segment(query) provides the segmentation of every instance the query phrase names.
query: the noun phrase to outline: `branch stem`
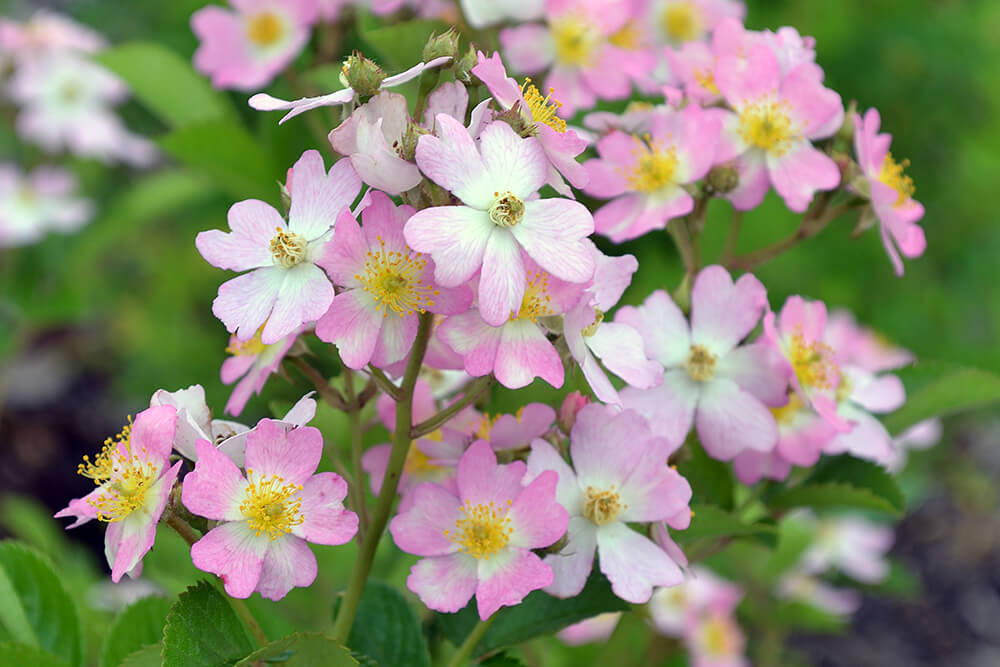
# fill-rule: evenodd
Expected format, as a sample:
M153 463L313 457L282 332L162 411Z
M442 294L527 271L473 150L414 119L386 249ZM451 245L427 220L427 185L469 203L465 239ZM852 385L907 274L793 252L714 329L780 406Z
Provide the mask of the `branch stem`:
M492 383L492 376L483 376L469 383L463 396L430 418L412 427L410 436L415 439L430 433L443 426L446 422L463 409L474 402Z
M471 657L476 646L497 617L497 613L495 613L485 620L479 622L470 633L448 663L446 667L460 667L466 663Z

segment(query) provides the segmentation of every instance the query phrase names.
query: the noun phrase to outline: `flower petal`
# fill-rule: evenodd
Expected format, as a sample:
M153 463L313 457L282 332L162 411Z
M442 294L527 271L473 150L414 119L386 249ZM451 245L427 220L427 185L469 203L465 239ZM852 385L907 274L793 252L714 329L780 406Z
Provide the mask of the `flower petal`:
M629 602L640 604L647 603L655 586L669 587L680 584L684 578L682 571L665 552L649 539L635 532L621 522L613 522L597 529L596 534L601 571L608 577L617 596Z
M251 469L258 478L265 477L278 476L287 484L304 484L316 470L322 454L323 444L322 435L318 429L311 427L294 428L290 425L270 419L263 419L247 437L245 463L248 473Z
M269 540L265 537L257 537L245 521L224 523L214 528L191 547L191 557L195 566L201 570L215 574L222 578L226 592L234 598L247 598L254 592L259 581Z

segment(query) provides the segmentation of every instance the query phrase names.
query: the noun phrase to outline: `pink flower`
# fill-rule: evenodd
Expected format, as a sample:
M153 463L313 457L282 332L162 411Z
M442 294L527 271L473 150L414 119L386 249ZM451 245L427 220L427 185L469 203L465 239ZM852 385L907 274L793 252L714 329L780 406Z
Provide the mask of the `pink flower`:
M837 411L838 417L852 425L851 431L839 433L825 445L824 452L830 454L849 453L857 457L871 460L886 465L895 459L896 453L892 438L882 423L874 414L893 412L905 403L905 388L897 376L889 374L877 376L858 367L844 366L842 380L837 393L838 402Z
M668 588L658 588L651 597L648 608L653 625L660 634L670 637L681 637L691 620L711 611L727 615L733 612L743 597L743 591L736 585L720 578L711 571L701 566L694 566L682 584Z
M65 233L74 231L89 221L93 214L93 207L90 201L77 196L77 184L75 176L70 172L55 167L39 166L29 174L24 174L13 164L0 163L0 247L20 246L38 242L49 229Z
M837 568L858 582L875 583L881 581L889 574L890 564L885 558L894 540L893 531L890 527L872 522L859 516L826 517L818 520L810 519L811 515L804 516L813 526L816 534L813 543L803 556L800 564L802 571L812 574L820 574L831 568Z
M55 51L71 50L86 53L94 53L106 47L106 40L98 33L87 26L76 22L66 16L44 9L34 12L28 21L23 24L0 18L0 54L5 54L16 60L23 60L41 57Z
M820 609L836 615L848 615L857 610L861 603L861 594L856 590L834 588L817 577L796 571L784 573L778 583L776 592L779 597L801 601Z
M107 439L102 450L91 462L87 456L78 468L79 474L92 479L99 487L85 497L72 500L67 507L55 514L56 518L69 516L77 518L71 528L93 519L108 523L105 541L105 553L112 570L111 579L117 583L125 573L136 574L143 558L153 545L158 521L166 506L170 492L183 463L179 461L170 467L169 460L176 426L177 412L171 405L148 409L136 415L135 422L127 425L115 440Z
M588 160L584 165L591 179L584 189L590 195L613 200L599 209L594 216L596 231L618 242L634 238L654 229L664 229L669 220L690 213L695 203L683 186L703 178L712 166L722 126L717 116L706 112L696 105L689 105L684 110L657 114L652 119L651 133L640 137L613 131L598 141L597 148L600 158Z
M871 108L863 118L859 115L854 116L855 130L854 137L858 163L863 176L853 182L851 188L862 195L870 198L872 207L880 223L881 238L897 275L903 275L903 264L899 253L908 258L914 258L922 255L926 247L926 240L922 228L916 224L924 215L924 207L912 198L915 189L911 178L903 174L908 161L896 162L889 151L891 135L879 133L880 117L877 110Z
M211 77L214 87L249 91L265 85L292 61L308 41L312 24L316 20L317 8L316 0L230 0L235 11L212 5L200 9L192 15L191 26L201 43L194 55L194 65L201 72Z
M319 430L309 427L294 428L264 419L248 437L246 448L246 475L227 457L206 440L197 441L197 462L194 470L185 477L182 490L182 502L191 512L220 523L190 548L195 567L222 577L227 594L244 599L257 590L264 597L274 600L282 599L294 586L310 586L317 573L316 558L306 543L340 545L350 541L358 530L358 515L344 509L342 502L347 493L347 485L341 477L331 472L314 473L322 455L323 442Z
M871 372L878 372L897 369L912 363L916 360L913 354L906 349L896 346L875 331L859 324L851 313L843 308L830 312L822 339L833 349L839 364L854 365Z
M332 237L334 221L351 205L362 184L349 161L343 160L333 165L327 174L319 151L311 150L304 153L292 168L291 205L287 224L278 211L265 202L254 199L238 202L230 208L228 218L232 233L213 230L199 233L196 240L197 249L209 263L223 269L250 272L222 284L213 305L213 312L240 341L249 341L262 326L260 341L271 345L327 312L334 297L334 290L323 271L315 263L327 241Z
M791 463L775 450L768 452L762 452L751 450L743 451L733 459L733 471L738 480L744 484L752 485L765 478L780 481L787 479L792 467Z
M685 628L683 638L690 655L692 667L749 667L749 663L745 656L745 636L731 614L709 609L706 613L691 618Z
M487 443L480 441L473 444L459 460L456 480L457 494L433 483L425 483L415 487L412 507L392 519L390 529L395 543L404 551L425 557L413 565L406 585L431 609L444 612L457 612L475 595L480 618L486 620L501 607L519 604L529 592L549 585L553 578L552 569L530 550L550 546L566 532L567 512L555 501L557 476L552 473L540 475L529 484L521 486L526 467L520 460L508 465L498 465L494 453Z
M574 159L587 147L587 141L566 126L566 122L556 115L560 103L551 99L551 95L544 98L529 78L519 87L514 79L508 77L499 55L495 53L488 59L479 51L477 65L471 70L487 87L494 98L504 110L517 109L534 136L536 136L550 163L546 182L551 185L562 195L571 197L571 191L562 179L563 175L576 189L585 186L588 180L586 170Z
M555 410L546 404L538 403L529 403L518 410L516 415L502 414L493 418L485 417L485 422L480 428L479 435L490 442L492 448L497 452L526 448L535 440L550 430L556 417Z
M571 646L576 646L594 642L606 642L612 635L621 617L621 612L607 612L571 625L558 632L556 636L564 643Z
M902 470L905 465L908 450L924 450L936 445L941 441L943 429L942 421L936 418L923 421L915 424L898 435L893 440L893 454L886 463L887 469L891 472L896 473Z
M840 173L836 164L829 156L813 147L809 140L829 137L839 129L843 116L841 100L837 93L824 87L813 63L803 63L782 76L779 59L766 44L759 43L750 47L745 58L732 55L720 57L715 72L715 83L735 113L725 113L723 139L717 161L737 158L736 164L740 177L739 186L728 196L738 210L747 210L758 206L772 183L790 209L797 212L805 211L817 190L831 190L840 183Z
M385 194L375 191L370 193L370 203L362 213L363 229L347 210L338 218L336 235L317 262L341 288L327 312L316 322L316 334L322 340L336 344L343 362L350 368L360 369L369 363L382 368L405 358L416 336L419 313L427 311L444 314L463 313L472 303L472 293L465 285L452 288L439 287L433 280L434 264L430 259L409 249L403 237L403 225L414 212L413 206L396 206Z
M475 28L480 28L499 23L508 18L518 23L536 20L542 18L545 7L545 0L460 0L461 11L470 25Z
M264 93L258 93L251 97L248 102L251 107L259 111L289 110L289 112L278 123L283 123L293 117L310 110L324 106L335 106L349 103L353 101L356 93L353 88L349 87L319 97L302 98L292 101L283 100ZM419 76L427 69L438 67L451 60L451 56L445 56L426 62L422 62L399 74L387 77L379 88L384 89L401 85Z
M549 164L537 138L519 138L506 123L492 122L480 134L478 145L459 121L442 114L436 118L438 136L421 136L416 151L417 164L428 177L455 194L465 205L427 208L417 212L406 224L404 232L409 247L430 254L436 263L435 278L441 286L454 287L463 284L481 269L478 293L480 310L486 323L497 327L517 313L526 293L528 278L521 250L553 276L566 282L585 283L594 275L594 259L584 238L593 231L593 219L584 205L565 199L530 199L545 181Z
M639 21L648 28L656 43L677 45L704 40L723 20L729 18L742 21L747 9L741 0L652 0L647 3L645 15Z
M506 61L517 71L532 74L550 68L545 84L561 102L558 112L563 118L570 118L580 109L592 108L598 99L626 99L632 90L628 74L620 65L618 51L609 47L608 39L625 25L629 17L629 8L623 0L547 0L545 10L547 25L531 24L505 29L499 33Z
M737 346L756 326L767 303L765 287L752 275L744 274L734 284L727 271L718 265L702 269L695 280L691 296L691 325L665 291L655 291L639 308L627 307L619 310L616 320L631 325L644 339L647 356L665 367L663 384L648 390L625 388L620 394L624 407L635 409L648 418L654 431L661 434L676 447L680 445L693 424L706 451L715 458L728 461L744 450L767 452L775 446L778 434L774 418L767 406L780 406L786 402L787 381L777 355L763 343Z
M568 541L559 553L546 556L545 563L551 566L556 578L544 590L558 597L567 598L580 594L592 569L595 551L599 556L600 569L608 578L616 595L637 605L648 601L654 586L674 586L684 580L680 568L657 544L628 527L628 523L662 521L686 509L692 491L686 480L666 464L672 443L654 435L646 421L634 411L617 412L598 404L591 404L580 411L571 434L570 452L573 469L550 444L542 440L534 441L528 460L527 481L552 471L558 473L557 500L569 512Z
M224 384L231 384L239 380L225 407L225 413L235 416L240 414L252 394L259 395L268 377L278 370L285 356L305 328L303 328L270 345L263 344L260 339L260 332L248 341L239 341L236 336L231 336L229 345L226 349L232 356L224 361L221 368L221 379Z

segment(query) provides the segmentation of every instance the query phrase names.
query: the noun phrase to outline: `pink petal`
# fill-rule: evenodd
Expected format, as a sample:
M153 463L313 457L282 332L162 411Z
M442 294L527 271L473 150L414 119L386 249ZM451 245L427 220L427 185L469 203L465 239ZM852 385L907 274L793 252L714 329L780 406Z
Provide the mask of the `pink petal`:
M531 592L549 585L553 580L552 570L533 552L521 549L513 549L508 547L505 551L490 558L479 561L479 570L480 580L476 592L477 607L481 620L487 619L501 607L518 605Z
M505 508L518 497L522 489L522 482L526 469L524 462L518 461L505 465L498 465L495 453L485 440L479 440L472 444L459 461L457 468L457 481L460 499L463 503L475 505L492 503L497 507Z
M515 389L527 386L538 376L556 388L561 387L564 380L564 367L558 352L539 327L533 321L511 321L502 327L501 339L496 354L493 370L498 381L507 388Z
M357 370L364 368L372 359L382 326L386 315L378 311L374 301L364 290L354 289L336 295L328 311L317 321L315 330L317 337L324 341L337 345L342 361L350 368Z
M239 507L245 496L246 482L238 467L223 453L207 440L199 439L196 444L197 459L194 470L185 476L182 489L182 502L187 509L196 514L214 520L237 521L242 520L243 516Z
M447 318L436 331L443 342L462 357L466 372L475 377L486 375L493 372L503 332L505 327L490 327L475 310Z
M804 212L808 207L816 190L830 190L837 187L840 182L840 171L835 162L830 157L814 148L810 143L803 141L797 146L790 148L788 152L779 157L768 154L767 160L769 176L777 192L785 201L788 208L795 212Z
M647 538L635 532L622 523L614 522L597 528L597 540L600 568L611 582L613 591L618 597L635 604L642 604L648 601L655 586L676 586L685 579L680 569L663 550Z
M282 479L285 484L304 484L316 470L322 454L323 439L319 430L312 427L293 428L275 420L265 419L260 421L255 429L248 434L245 461L246 470L253 472L257 478L276 476Z
M229 225L233 232L227 233L217 230L211 230L199 233L196 239L196 246L203 257L211 264L219 268L240 271L273 266L273 258L268 245L277 228L284 229L285 223L280 214L273 207L259 200L252 199L238 202L231 207L228 214Z
M828 137L838 130L843 116L843 106L840 95L834 91L823 86L821 80L816 78L811 71L811 64L792 69L782 81L780 93L781 98L788 102L793 119L800 128L801 134L809 139L819 139Z
M387 143L382 128L382 119L378 119L375 124L363 119L358 122L357 133L357 152L350 155L350 162L363 180L373 187L391 194L399 194L417 186L423 178L417 166L399 156Z
M247 598L254 592L259 581L269 541L266 537L257 537L246 522L226 522L214 528L191 547L191 557L195 566L201 570L215 574L222 578L226 592L234 598Z
M738 347L719 359L717 364L715 377L731 379L739 386L769 406L778 406L786 404L788 385L784 358L775 347L763 342L757 342L753 344Z
M467 205L484 211L492 202L492 192L488 173L475 143L466 128L457 120L444 114L439 114L435 121L437 135L424 135L420 137L416 150L416 161L422 172L434 182L452 192Z
M348 160L341 160L335 163L327 173L320 153L314 149L304 152L292 168L291 203L289 214L289 229L310 241L320 237L327 231L345 208L349 208L360 190L362 182Z
M577 283L583 283L593 278L595 262L590 246L580 240L594 232L594 221L588 210L580 203L564 199L547 199L526 202L524 220L510 229L514 236L527 253L544 269L560 279Z
M628 189L621 166L606 159L591 159L584 162L582 166L586 171L588 179L587 185L583 188L586 193L592 196L604 199L614 198L622 194ZM619 131L603 137L601 141L621 134Z
M521 254L521 249L516 238L510 231L498 228L492 232L486 246L479 285L479 310L483 319L492 326L501 326L514 314L519 311L524 294L526 283L525 269Z
M646 448L633 472L621 487L619 492L626 507L620 517L622 522L651 522L667 520L687 509L692 495L692 491L688 481L675 470L667 466L664 451L669 455L670 448L667 440L655 439L646 442Z
M495 450L500 450L526 446L533 440L541 435L551 427L556 417L555 410L546 404L538 403L530 403L522 408L516 418L512 415L501 415L490 430L488 439Z
M645 342L645 352L648 358L656 360L666 368L683 365L690 351L691 340L687 319L670 297L664 290L657 290L648 296L643 304L637 307L627 306L620 308L615 317L615 321L630 326L638 332Z
M463 609L475 593L478 583L478 560L464 553L455 553L445 556L423 558L413 566L407 579L407 588L415 593L428 608L445 613L453 613Z
M489 124L482 132L479 138L483 164L487 172L490 186L499 193L509 192L524 200L536 192L545 182L549 163L541 145L535 137L521 138L507 123L499 122Z
M664 375L663 383L653 388L642 390L630 387L623 388L619 393L624 408L634 410L646 418L653 432L663 436L677 447L681 445L691 428L702 389L688 378L684 369L667 370Z
M565 534L568 520L567 510L556 502L555 493L559 475L554 471L545 471L528 484L513 503L507 514L513 529L510 544L527 549L532 549L546 547L556 542Z
M213 314L225 324L228 331L236 334L238 339L244 341L253 338L259 328L267 321L282 288L286 270L275 266L257 269L228 281L219 287L218 294L212 305Z
M437 483L425 482L415 486L410 495L412 502L409 508L392 519L389 529L394 541L399 548L406 552L422 556L442 556L456 552L459 546L445 535L445 531L454 530L456 522L461 516L459 498Z
M547 555L543 561L553 570L553 582L544 590L551 595L562 598L574 597L582 591L593 568L594 555L597 547L596 534L596 525L591 521L581 516L575 516L569 520L566 543L561 552Z
M696 278L691 295L692 309L692 343L704 345L713 353L720 356L727 353L755 328L767 303L765 287L751 274L744 274L734 284L725 268L716 265L704 268Z
M634 238L633 230L636 221L644 211L645 201L643 197L635 193L627 193L609 202L597 210L594 214L594 223L596 232L609 238L614 242L619 243Z
M699 436L706 451L714 458L725 461L730 460L746 449L764 452L772 450L777 442L778 433L773 415L759 400L740 388L732 380L714 379L705 383L696 414L696 423Z
M391 312L386 316L382 318L382 324L371 359L371 363L380 368L384 368L405 358L413 344L416 337L418 325L418 315L414 313L402 315Z
M147 409L137 414L131 430L131 441L137 448L141 448L142 453L138 455L160 467L164 465L172 452L177 420L177 409L170 405L164 405Z
M347 483L338 475L331 472L323 472L315 475L310 478L299 493L300 507L303 522L293 528L293 534L310 542L329 545L340 545L349 542L357 532L358 518L356 513L344 509L343 501L347 494Z
M521 484L527 484L546 471L553 471L557 473L558 479L555 494L557 502L575 515L579 515L582 508L582 497L575 473L559 453L546 440L537 439L532 443L530 455L527 460L527 472Z
M324 272L315 265L307 262L283 271L285 275L271 313L261 334L261 341L265 344L273 344L298 329L304 324L317 320L329 309L334 297L334 290Z
M579 412L571 433L570 454L582 489L591 486L599 490L608 490L613 486L620 489L633 472L652 442L658 446L659 440L652 440L652 435L645 419L638 412L627 410L617 414L612 413L607 407L599 404L589 404ZM615 443L615 456L608 456L608 443Z
M555 54L554 44L548 29L538 24L530 24L501 30L499 35L505 59L515 71L526 73L536 73L546 69L553 59Z
M404 231L407 244L415 250L432 254L435 264L435 281L446 287L456 287L468 281L482 265L488 242L496 229L485 210L479 210L463 206L449 206L424 209L415 213L406 224Z
M663 376L663 366L655 361L651 361L646 357L643 340L636 330L625 324L604 321L593 335L585 339L588 346L610 371L624 380L630 385L641 389L648 388L660 383Z
M309 587L317 576L317 562L315 556L304 540L292 535L286 535L270 542L264 555L263 564L256 590L265 598L276 601L282 599L293 587Z
M745 58L737 55L724 55L718 59L714 74L716 84L730 106L737 107L748 101L753 101L769 94L777 94L780 82L780 68L777 58L771 49L762 43L749 48Z
M771 185L771 179L765 158L762 154L756 151L751 151L738 158L735 164L739 177L739 183L736 189L729 193L727 197L736 209L743 211L754 209L761 204Z

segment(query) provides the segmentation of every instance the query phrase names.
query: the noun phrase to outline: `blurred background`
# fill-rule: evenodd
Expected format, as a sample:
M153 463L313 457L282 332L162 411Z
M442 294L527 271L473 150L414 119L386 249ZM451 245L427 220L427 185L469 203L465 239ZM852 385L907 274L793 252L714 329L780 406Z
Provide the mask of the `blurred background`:
M175 164L168 158L145 170L67 156L62 158L97 205L94 220L74 234L53 234L33 245L0 250L0 536L11 534L72 555L66 576L86 579L99 569L103 528L94 522L65 536L44 518L92 487L74 472L81 457L119 430L124 416L145 408L153 391L203 384L210 405L221 407L229 394L217 375L229 337L211 312L211 302L225 274L204 262L193 247L197 231L225 227L226 210L236 200L254 196L278 204L276 182L304 149L317 146L303 118L278 127L276 115L250 112L244 94L224 93L261 150L250 174L233 178L225 161L199 169ZM893 156L910 159L917 199L924 204L928 250L897 279L874 229L852 239L853 224L845 220L755 272L768 288L772 308L797 293L852 310L859 320L927 362L937 361L1000 371L1000 208L997 204L1000 158L1000 4L994 0L841 0L837 2L749 0L747 27L758 29L790 25L815 38L827 85L863 109L880 109L883 131L893 134ZM941 446L912 456L902 480L909 507L892 554L908 574L905 585L866 600L845 638L800 632L791 645L818 665L983 666L1000 665L1000 541L997 487L1000 482L1000 419L994 410L947 419ZM126 4L83 0L47 3L0 0L0 15L23 20L45 5L99 30L113 44L139 40L157 41L188 62L197 45L188 23L200 0ZM682 272L667 237L651 235L625 245L642 266L626 301L635 303L655 287L676 285ZM747 251L789 234L798 222L774 196L745 219L740 248ZM271 404L290 403L307 389L300 379L272 378L261 398L252 400L240 420L250 423L270 414ZM31 167L44 161L44 154L16 139L7 105L0 128L0 161ZM131 131L156 139L170 132L163 120L132 100L118 109ZM713 201L706 230L705 257L716 258L725 237L730 211L726 203ZM327 79L318 76L306 83L321 91Z

